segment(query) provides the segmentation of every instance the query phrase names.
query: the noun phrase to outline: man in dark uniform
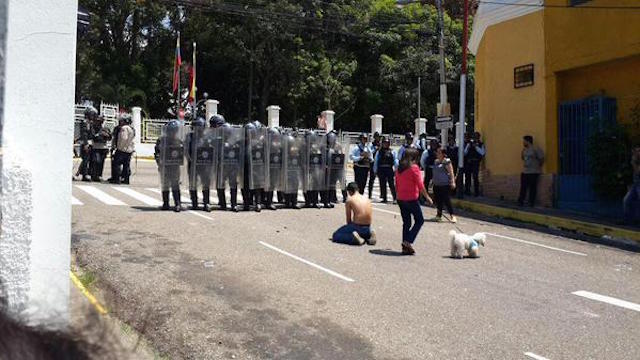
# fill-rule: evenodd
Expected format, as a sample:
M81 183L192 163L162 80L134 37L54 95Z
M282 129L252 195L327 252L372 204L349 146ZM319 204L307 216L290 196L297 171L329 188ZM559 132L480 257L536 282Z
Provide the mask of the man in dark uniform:
M376 131L373 136L373 140L371 143L371 147L373 151L372 155L373 157L371 158L375 159L378 151L379 150L381 145L380 140L380 134ZM368 188L368 198L372 200L372 193L376 176L373 166L371 166L370 169Z
M295 133L291 133L284 137L284 166L285 172L284 179L285 183L284 190L284 195L285 207L293 209L300 209L297 198L299 189L303 179L303 166L304 144L304 139L297 137Z
M238 126L234 126L224 123L220 129L219 144L218 177L218 196L221 210L226 210L225 187L227 183L230 189L231 203L231 210L238 213L237 200L237 196L238 184L243 180L244 166L244 151L245 147L244 140L244 129Z
M182 127L179 121L175 120L170 120L163 128L162 134L156 142L154 155L159 171L163 204L161 210L170 210L169 199L169 193L172 193L175 206L174 211L178 212L182 211L181 202L180 185L181 169L184 163L184 151L182 135Z
M201 189L203 197L203 210L207 212L211 212L210 199L210 190L212 183L214 163L215 165L214 142L213 129L207 129L204 118L198 118L191 123L192 131L187 136L186 145L188 165L189 190L193 210L199 209L198 204L198 190Z
M81 181L90 182L91 156L92 143L91 134L91 129L93 122L98 118L98 112L94 107L90 106L85 111L84 116L84 120L80 128L80 136L79 140L80 144L80 150L81 162L76 175L81 176Z
M338 136L335 131L331 131L326 135L327 149L327 172L326 176L327 182L326 189L322 201L325 208L333 208L332 200L337 203L337 189L341 189L343 202L346 202L347 197L346 186L345 168L346 164L346 157L345 153L346 149L346 145L341 141L339 141Z
M269 128L267 141L269 145L268 157L269 169L269 180L267 188L265 192L264 203L266 208L272 210L276 210L273 200L274 192L276 191L280 192L283 188L283 181L282 177L283 171L283 167L282 136L279 130L274 128Z
M359 142L350 154L350 160L353 162L355 181L358 185L359 190L361 194L364 194L371 165L373 161L373 150L370 144L367 143L367 135L363 133L359 138Z
M474 196L479 196L479 173L480 165L486 153L485 146L481 140L481 136L479 132L475 132L473 136L465 146L464 150L465 158L465 192L467 195L471 195L471 183L473 180L474 186Z
M252 123L245 125L245 164L243 193L244 203L244 209L249 210L250 204L253 204L256 212L260 212L262 208L262 198L266 183L268 172L266 140L266 130L260 122L256 121Z
M111 140L112 138L111 132L104 125L104 119L102 116L98 116L96 120L93 121L91 128L91 138L92 142L91 155L91 180L95 182L101 182L102 178L104 166L104 162L109 152L107 142Z
M387 203L387 184L388 182L392 194L393 202L396 203L395 172L399 164L396 154L390 149L390 141L385 138L382 141L382 146L375 159L374 165L374 169L379 177L382 202Z

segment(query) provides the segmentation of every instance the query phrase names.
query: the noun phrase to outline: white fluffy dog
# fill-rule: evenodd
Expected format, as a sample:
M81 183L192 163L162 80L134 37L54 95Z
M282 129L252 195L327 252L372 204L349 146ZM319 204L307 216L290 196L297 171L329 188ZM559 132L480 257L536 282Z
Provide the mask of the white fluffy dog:
M486 235L483 233L477 233L471 236L463 233L458 233L454 230L452 230L448 233L451 239L451 257L461 259L464 257L464 251L466 250L469 257L473 258L478 257L480 245L484 247L486 243Z

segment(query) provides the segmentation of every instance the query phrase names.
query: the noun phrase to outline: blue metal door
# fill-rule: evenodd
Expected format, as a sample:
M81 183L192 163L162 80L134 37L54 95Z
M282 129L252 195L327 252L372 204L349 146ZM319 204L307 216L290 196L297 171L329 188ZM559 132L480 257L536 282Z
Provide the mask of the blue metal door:
M592 188L592 180L589 169L588 144L589 140L598 130L616 123L617 104L615 99L600 96L560 103L558 120L559 128L559 174L557 184L557 204L558 208L597 213L604 208L599 203L597 197Z

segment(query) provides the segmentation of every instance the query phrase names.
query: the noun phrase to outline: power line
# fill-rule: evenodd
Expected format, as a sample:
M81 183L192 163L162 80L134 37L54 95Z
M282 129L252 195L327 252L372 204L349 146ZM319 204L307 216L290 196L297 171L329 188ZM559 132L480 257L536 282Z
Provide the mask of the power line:
M579 9L585 9L608 10L640 10L640 6L607 5L555 5L549 4L513 3L481 0L477 2L480 4L496 5L517 6L526 7L549 8Z

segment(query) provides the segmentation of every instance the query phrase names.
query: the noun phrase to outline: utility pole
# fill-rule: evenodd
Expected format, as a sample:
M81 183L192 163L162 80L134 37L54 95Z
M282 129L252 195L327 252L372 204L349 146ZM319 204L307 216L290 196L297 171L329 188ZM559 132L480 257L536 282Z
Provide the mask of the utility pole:
M462 55L462 61L460 83L459 119L456 130L457 132L458 154L458 178L461 179L463 178L459 175L464 172L464 143L466 104L466 90L467 68L467 57L468 35L469 0L464 0L464 7L463 32ZM459 181L457 186L458 190L458 198L464 198L464 191L462 181Z
M448 100L447 96L446 73L445 63L444 40L444 17L442 4L442 0L436 0L438 14L439 32L439 45L440 67L440 108L437 115L442 116L449 115L447 110ZM441 130L441 144L446 144L448 140L448 129L445 128Z
M420 119L421 117L421 77L418 77L418 117L416 118Z

